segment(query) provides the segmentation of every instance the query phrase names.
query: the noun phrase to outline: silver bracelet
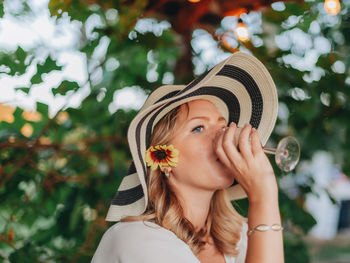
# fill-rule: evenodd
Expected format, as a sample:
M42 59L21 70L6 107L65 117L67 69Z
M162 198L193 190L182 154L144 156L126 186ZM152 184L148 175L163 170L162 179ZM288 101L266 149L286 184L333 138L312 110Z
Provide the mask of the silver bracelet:
M264 232L269 230L278 231L282 231L284 229L281 225L277 224L269 225L263 224L261 224L247 231L247 235L249 236L255 232L259 231L260 232Z

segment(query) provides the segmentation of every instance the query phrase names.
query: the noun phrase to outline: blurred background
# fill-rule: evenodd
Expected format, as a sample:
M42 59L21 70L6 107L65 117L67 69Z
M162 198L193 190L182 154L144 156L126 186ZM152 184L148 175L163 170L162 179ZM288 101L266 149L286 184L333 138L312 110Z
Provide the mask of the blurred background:
M126 135L129 123L151 91L162 84L186 84L194 77L203 73L238 50L252 54L259 58L271 72L279 93L279 113L277 123L268 145L275 146L282 137L292 135L298 139L302 147L300 163L293 172L283 173L275 166L280 190L280 205L284 228L286 263L301 263L350 262L350 99L350 0L267 1L237 0L161 0L157 1L125 0L0 0L0 262L89 262L103 234L111 224L104 220L109 204L131 161ZM247 215L247 199L233 203L240 213Z

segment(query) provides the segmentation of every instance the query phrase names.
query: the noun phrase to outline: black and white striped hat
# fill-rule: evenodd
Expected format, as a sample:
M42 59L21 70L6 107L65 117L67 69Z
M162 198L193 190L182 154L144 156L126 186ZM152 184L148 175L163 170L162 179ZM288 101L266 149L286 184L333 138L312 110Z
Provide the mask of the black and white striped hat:
M146 208L148 200L146 181L146 174L147 168L145 160L145 154L149 146L149 141L153 128L163 116L176 107L192 100L204 99L213 103L228 122L235 122L239 128L249 123L258 130L262 144L265 145L274 127L278 109L278 98L275 85L269 73L263 64L253 56L241 52L237 52L204 74L195 79L189 85L168 85L159 87L151 93L140 111L131 122L128 131L128 140L133 160L127 175L123 179L114 198L111 203L106 219L108 221L117 221L126 216L142 214ZM238 183L226 189L231 200L245 198L246 194Z

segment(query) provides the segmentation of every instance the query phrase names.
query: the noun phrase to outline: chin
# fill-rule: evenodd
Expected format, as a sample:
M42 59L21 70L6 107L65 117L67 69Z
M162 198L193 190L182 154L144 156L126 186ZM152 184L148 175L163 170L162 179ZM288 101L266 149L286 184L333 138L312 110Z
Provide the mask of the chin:
M219 189L226 189L233 185L234 181L234 179L232 180L230 180L229 183L224 184L222 188Z
M223 173L225 174L220 174L219 177L220 178L216 177L216 190L225 189L231 186L234 182L234 178L231 173Z

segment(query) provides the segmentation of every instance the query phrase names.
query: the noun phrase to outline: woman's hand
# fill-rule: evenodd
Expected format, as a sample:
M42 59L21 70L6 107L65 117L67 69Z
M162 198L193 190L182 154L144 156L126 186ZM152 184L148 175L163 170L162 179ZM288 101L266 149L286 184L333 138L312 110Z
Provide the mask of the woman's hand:
M258 131L252 128L251 125L247 125L242 129L238 139L239 151L234 143L234 139L237 128L236 123L231 123L228 128L216 135L214 146L216 153L222 163L232 171L234 177L246 192L250 203L258 202L262 200L275 199L278 191L277 184L273 169L267 157L264 152L259 138ZM251 144L249 141L249 137L251 137Z

